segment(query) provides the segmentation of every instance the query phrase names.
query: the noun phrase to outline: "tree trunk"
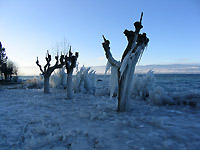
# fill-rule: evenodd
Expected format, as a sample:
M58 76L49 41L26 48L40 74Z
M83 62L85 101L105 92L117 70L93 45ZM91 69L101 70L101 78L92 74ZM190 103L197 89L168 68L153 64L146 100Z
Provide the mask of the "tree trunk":
M118 76L119 85L118 86L118 112L121 112L129 110L130 104L130 99L133 83L135 68L136 65L138 61L139 57L141 54L143 47L139 45L135 53L130 54L132 55L127 56L125 57L129 57L128 58L127 62L121 62L123 67L123 63L126 63L126 66L123 72L122 71L121 73L122 69L119 69Z
M49 80L50 76L46 76L48 77L44 77L44 93L49 93Z
M72 71L68 74L67 75L67 99L72 99L73 97L72 83L72 72L74 71Z

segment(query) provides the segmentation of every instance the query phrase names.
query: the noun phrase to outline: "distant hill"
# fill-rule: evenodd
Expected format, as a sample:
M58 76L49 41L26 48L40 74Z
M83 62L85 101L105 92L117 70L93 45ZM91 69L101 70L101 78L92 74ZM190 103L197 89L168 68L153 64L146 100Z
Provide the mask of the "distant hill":
M144 66L140 65L136 67L136 73L146 73L150 70L153 70L155 74L156 73L169 73L176 74L174 73L187 74L200 74L200 64L172 64L170 65L148 65ZM26 67L21 67L19 68L20 74L20 76L30 76L39 75L40 72L38 67L36 66L24 66ZM105 70L105 66L92 66L91 69L95 70L97 74L104 74Z
M200 73L200 64L172 64L168 65L147 65L143 66L143 65L136 66L136 73L146 73L150 70L153 70L155 74L156 73L160 73L158 74L166 73L179 74L177 73L184 74L196 74ZM104 74L105 70L105 66L92 66L91 68L96 71L97 74Z

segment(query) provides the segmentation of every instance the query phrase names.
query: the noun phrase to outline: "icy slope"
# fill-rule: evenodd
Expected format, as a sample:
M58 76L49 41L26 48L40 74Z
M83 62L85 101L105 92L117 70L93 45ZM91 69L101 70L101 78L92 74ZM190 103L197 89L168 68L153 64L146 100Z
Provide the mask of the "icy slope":
M75 94L73 100L66 100L66 91L59 89L51 89L52 93L50 94L43 94L43 90L37 90L33 89L27 90L20 89L4 90L6 89L0 91L0 150L17 150L21 149L30 150L50 150L93 150L97 149L104 150L130 150L134 149L139 150L153 150L160 149L181 150L186 149L195 150L200 148L200 120L199 118L200 112L198 108L183 107L177 106L158 106L148 105L143 101L131 100L131 111L124 113L116 113L116 99L109 99L109 96L97 96L85 94Z

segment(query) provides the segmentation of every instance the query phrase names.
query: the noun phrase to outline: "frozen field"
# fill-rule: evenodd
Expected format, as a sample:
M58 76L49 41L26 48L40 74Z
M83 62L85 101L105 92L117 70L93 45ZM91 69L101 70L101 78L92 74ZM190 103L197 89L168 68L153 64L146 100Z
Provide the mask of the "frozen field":
M0 150L49 150L93 150L97 149L104 150L158 150L196 150L200 148L200 108L180 105L164 106L159 106L151 104L139 99L131 101L131 109L129 112L119 113L116 112L117 102L115 98L109 99L107 88L107 81L98 81L96 93L100 93L95 95L80 93L76 93L73 100L66 100L66 91L63 89L51 89L51 94L44 94L42 89L12 89L0 88ZM181 81L176 82L174 81L163 83L166 81L159 77L158 84L162 85L174 98L181 99L194 98L199 100L198 89L198 83L188 86L188 90L183 90L185 87L178 85ZM182 83L187 85L186 80ZM186 95L178 95L184 93ZM177 89L176 91L172 89Z

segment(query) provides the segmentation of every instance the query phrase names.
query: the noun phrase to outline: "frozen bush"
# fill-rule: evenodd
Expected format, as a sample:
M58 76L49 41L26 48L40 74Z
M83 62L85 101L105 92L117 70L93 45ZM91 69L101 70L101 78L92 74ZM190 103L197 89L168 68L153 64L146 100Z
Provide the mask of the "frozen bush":
M96 84L96 74L94 70L90 70L90 68L87 68L83 66L84 67L81 67L80 71L78 71L74 78L73 82L73 86L74 92L82 92L86 93L95 94Z
M44 88L43 87L44 84L42 80L37 78L33 78L33 79L26 80L26 84L25 82L27 88L30 89L35 89L33 88L38 89Z
M149 96L149 92L154 89L155 89L156 85L156 80L152 70L151 70L149 71L148 71L146 75L140 77L137 75L135 76L133 84L133 94L136 96L138 96L144 99L145 99Z
M67 79L67 73L65 73L65 69L63 68L60 69L59 68L57 72L53 72L55 73L50 77L50 84L52 88L66 87Z
M173 98L168 95L162 87L156 86L156 80L152 70L150 70L146 75L139 77L140 76L135 76L133 86L133 95L136 97L140 97L142 99L146 100L150 103L152 103L156 105L174 104L175 104L175 102Z
M149 92L149 102L157 105L164 105L168 104L171 105L175 104L175 100L174 102L173 98L166 94L166 93L162 87L157 86L157 87Z

